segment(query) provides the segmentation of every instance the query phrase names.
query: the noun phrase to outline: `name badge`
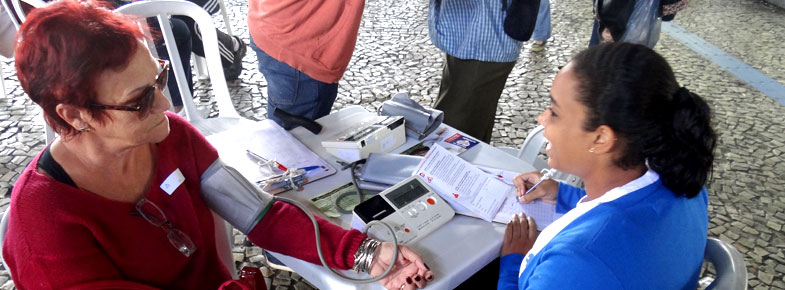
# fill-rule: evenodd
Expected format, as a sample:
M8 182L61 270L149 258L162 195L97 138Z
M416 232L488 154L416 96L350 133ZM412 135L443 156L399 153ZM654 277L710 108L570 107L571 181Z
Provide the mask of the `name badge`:
M161 189L170 195L186 180L179 168L171 173L163 182L160 186Z

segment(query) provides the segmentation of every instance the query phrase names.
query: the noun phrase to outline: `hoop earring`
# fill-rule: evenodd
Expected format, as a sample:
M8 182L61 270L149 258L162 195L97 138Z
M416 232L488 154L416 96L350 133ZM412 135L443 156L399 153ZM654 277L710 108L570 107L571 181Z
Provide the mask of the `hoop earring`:
M86 133L91 131L91 128L89 127L84 127L77 130L81 133Z
M594 153L595 152L595 148L593 147L588 150L590 153Z

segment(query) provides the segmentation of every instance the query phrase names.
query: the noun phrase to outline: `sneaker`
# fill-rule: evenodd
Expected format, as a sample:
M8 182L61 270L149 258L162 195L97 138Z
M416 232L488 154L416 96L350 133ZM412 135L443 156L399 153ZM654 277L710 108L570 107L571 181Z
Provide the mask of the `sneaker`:
M534 52L543 51L545 47L546 41L534 41L531 46L530 50Z
M234 63L224 67L224 73L226 81L233 81L238 79L243 69L242 65L243 61L242 60L246 53L246 44L238 36L234 36L240 45L238 50L234 52Z

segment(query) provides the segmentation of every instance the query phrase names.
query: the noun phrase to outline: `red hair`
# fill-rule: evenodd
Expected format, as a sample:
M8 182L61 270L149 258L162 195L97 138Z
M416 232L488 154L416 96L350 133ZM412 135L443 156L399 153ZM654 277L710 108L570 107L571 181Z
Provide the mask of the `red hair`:
M15 64L19 81L28 96L42 108L47 123L62 136L72 135L77 131L61 118L55 109L58 104L68 104L87 109L94 118L103 121L106 116L103 111L89 107L97 100L96 83L99 76L107 70L116 71L124 69L129 63L138 48L138 39L144 38L144 33L136 23L126 16L110 11L107 3L92 1L62 0L33 10L21 26L17 36Z

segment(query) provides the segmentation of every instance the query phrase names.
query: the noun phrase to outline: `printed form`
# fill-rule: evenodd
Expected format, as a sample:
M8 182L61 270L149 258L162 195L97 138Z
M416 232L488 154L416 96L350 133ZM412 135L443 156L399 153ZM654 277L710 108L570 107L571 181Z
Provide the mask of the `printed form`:
M492 221L502 205L510 189L507 184L490 176L471 164L438 145L434 145L426 155L415 173L420 178L430 186L458 212L459 209L466 209L474 215L488 221Z
M555 212L555 205L540 201L524 204L518 202L512 180L518 173L485 167L479 167L471 164L438 145L434 145L419 165L415 174L421 179L426 182L444 199L452 206L456 213L481 218L485 220L501 223L508 223L513 215L523 213L535 219L538 229L542 230L562 215Z

